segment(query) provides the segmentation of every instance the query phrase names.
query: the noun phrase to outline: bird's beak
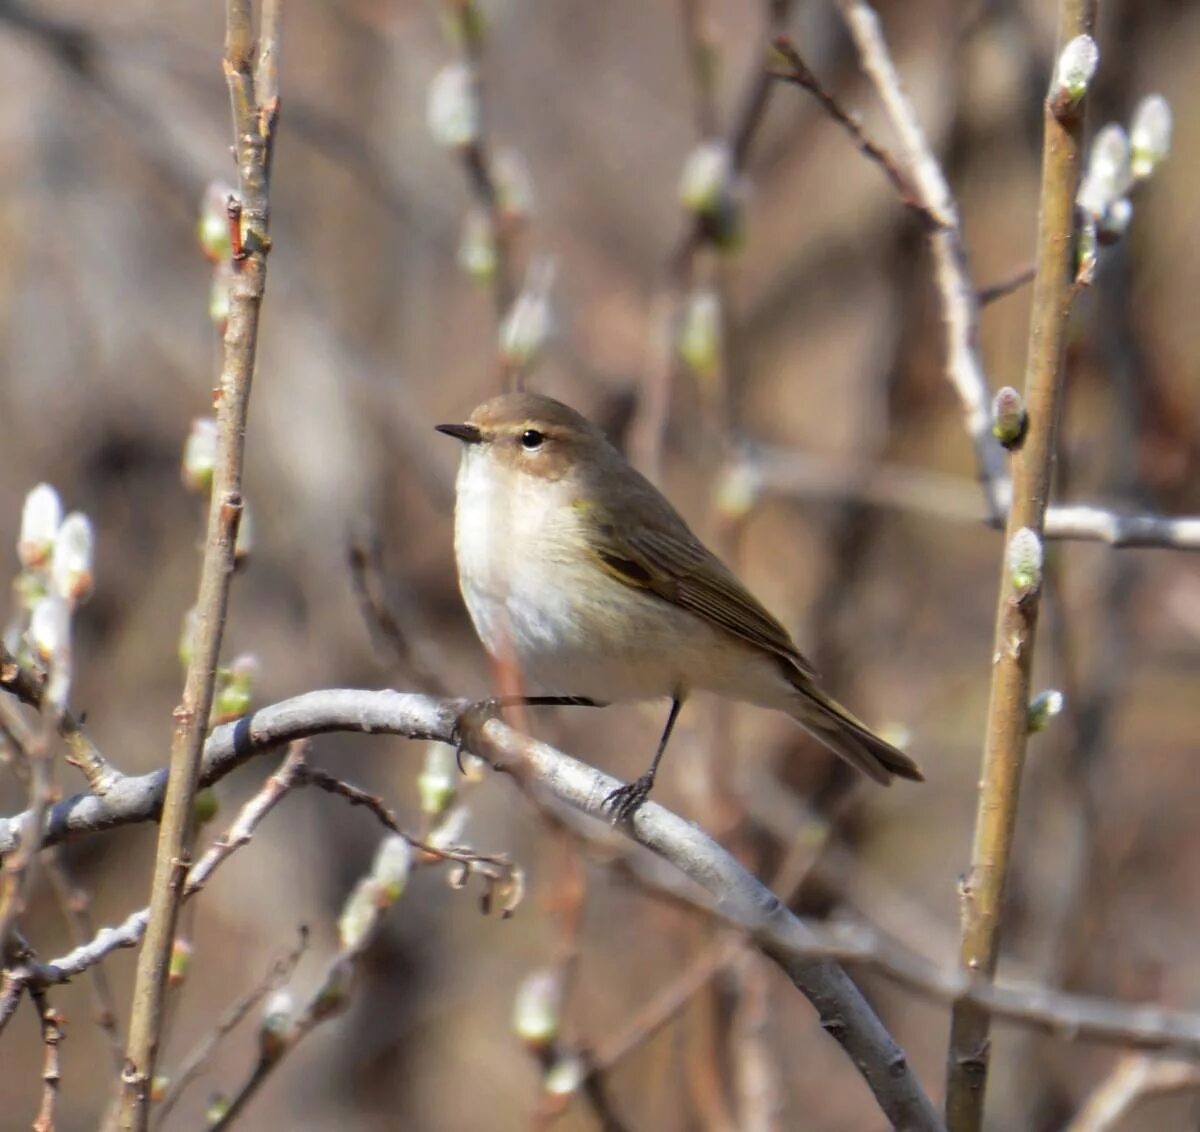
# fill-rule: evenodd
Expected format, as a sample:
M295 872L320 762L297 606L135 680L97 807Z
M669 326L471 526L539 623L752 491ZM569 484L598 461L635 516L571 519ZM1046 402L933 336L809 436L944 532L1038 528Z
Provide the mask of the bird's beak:
M482 439L481 432L477 426L465 423L459 424L449 423L451 424L440 424L435 426L436 431L470 444L479 443Z

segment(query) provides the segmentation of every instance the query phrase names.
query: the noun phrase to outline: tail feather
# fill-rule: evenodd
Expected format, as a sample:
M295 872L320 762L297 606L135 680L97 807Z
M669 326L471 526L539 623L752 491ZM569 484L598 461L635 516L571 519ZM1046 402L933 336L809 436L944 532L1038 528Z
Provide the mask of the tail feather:
M908 756L875 734L839 704L814 687L798 687L800 698L791 713L797 722L828 748L875 781L888 786L895 776L913 781L924 781L924 777L916 763Z

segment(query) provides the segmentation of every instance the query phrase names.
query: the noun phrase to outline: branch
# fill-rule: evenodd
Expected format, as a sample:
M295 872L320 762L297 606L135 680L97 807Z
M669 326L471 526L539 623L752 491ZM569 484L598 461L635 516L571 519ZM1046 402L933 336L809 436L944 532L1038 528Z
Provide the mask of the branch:
M931 232L945 227L945 221L913 191L906 177L890 154L867 135L859 122L846 111L832 94L826 90L802 58L789 36L777 36L772 44L791 68L785 72L767 71L773 77L798 85L814 96L828 115L846 131L864 156L881 168L904 205L913 210Z
M34 1132L54 1132L56 1104L60 1093L61 1069L60 1045L64 1037L65 1018L50 1005L44 990L33 991L33 998L38 1012L42 1041L45 1048L42 1077L43 1081L43 1094L40 1110L32 1126Z
M649 319L654 329L654 339L648 371L629 433L629 448L632 462L654 482L660 478L664 439L676 366L676 339L682 299L692 283L698 253L713 239L712 217L692 214L669 256L664 291L656 300ZM737 109L725 132L724 143L729 153L734 181L744 173L753 142L766 113L774 83L764 66L755 65L738 97ZM765 0L767 26L758 49L760 59L765 58L775 37L781 35L796 0Z
M626 832L686 874L712 896L722 916L750 933L819 1010L825 1027L846 1049L886 1113L899 1125L915 1129L939 1129L941 1124L899 1050L846 974L822 954L811 932L761 884L701 831L655 804L644 805ZM205 749L199 782L208 786L251 758L299 738L332 732L386 733L449 743L462 739L466 749L506 771L531 791L543 792L608 824L603 801L619 784L610 777L490 719L479 727L458 724L470 703L391 691L332 690L313 692L264 708L237 722L214 728ZM127 777L105 795L83 794L58 802L47 815L45 841L49 845L82 833L157 818L168 776L162 770L138 777ZM108 943L107 951L137 942L128 924L100 932L95 947ZM26 814L0 820L0 854L9 848ZM87 967L74 952L67 971L58 964L45 965L65 979Z
M308 945L308 929L302 925L297 943L285 954L278 957L261 980L227 1009L212 1031L194 1048L171 1079L169 1087L155 1110L156 1123L160 1128L187 1086L202 1071L222 1040L237 1027L262 999L285 983L292 973Z
M212 704L215 676L234 565L236 537L243 509L242 482L243 451L269 245L269 175L278 109L279 0L264 0L257 63L251 0L227 0L225 72L232 106L243 239L235 254L217 409L219 437L199 590L195 634L181 702L176 711L170 759L172 771L164 805L152 880L149 923L138 961L122 1091L117 1105L104 1126L108 1129L139 1130L147 1127L148 1088L154 1072L162 1018L167 972L191 849L193 804Z
M653 802L645 804L632 825L618 829L687 875L695 886L672 886L671 896L751 932L761 948L811 962L814 956L865 965L939 1002L970 1002L1008 1021L1038 1027L1066 1037L1200 1055L1200 1013L1060 993L1034 985L997 986L957 968L945 969L862 926L852 924L821 928L797 921L775 898L703 833ZM402 692L340 689L312 692L263 708L240 721L215 728L206 745L201 781L208 786L251 759L303 738L335 732L398 735L419 740L456 741L458 720L471 704ZM602 803L617 783L610 777L491 719L480 728L463 728L464 749L486 758L526 787L599 819L595 829L613 836ZM167 775L159 771L125 780L105 797L84 793L57 803L46 817L45 844L55 844L84 834L156 819ZM103 930L88 949L39 966L46 984L67 981L96 961L95 953L136 942L123 927ZM27 813L0 820L0 853L11 847ZM619 1056L627 1040L622 1036L598 1051L602 1065ZM15 971L6 972L2 1003ZM861 1009L856 990L850 989L850 1001ZM112 945L121 935L130 942Z
M942 225L929 236L935 265L935 281L941 297L946 345L946 373L960 400L965 426L975 450L978 474L990 518L998 522L1007 508L1009 488L1003 451L991 432L991 394L978 352L978 300L966 265L966 255L957 207L943 173L924 136L914 112L903 91L875 13L869 4L853 0L838 0L859 55L862 67L877 89L886 112L898 136L914 195Z
M1066 1128L1064 1132L1113 1132L1133 1126L1125 1121L1141 1102L1153 1096L1185 1091L1194 1092L1200 1089L1200 1070L1190 1061L1131 1056L1121 1060L1115 1069L1096 1089Z
M999 594L984 754L970 870L962 887L962 965L977 976L992 978L998 961L1003 896L1011 859L1021 776L1027 743L1031 673L1042 584L1041 541L1051 483L1062 397L1067 323L1075 290L1074 208L1083 148L1083 107L1061 112L1045 99L1041 195L1034 288L1024 397L1029 423L1023 445L1014 453L1012 496L1006 531L1005 560ZM946 1113L951 1132L977 1132L982 1123L989 1058L990 1014L975 1003L962 1002L953 1011L948 1062ZM1060 47L1093 29L1095 0L1061 0L1059 8Z
M484 38L484 18L477 8L474 0L442 0L445 20L455 28L461 45L461 63L469 72L472 97L476 107L477 125L473 139L460 149L464 172L470 188L487 217L494 249L494 267L492 273L493 300L497 327L502 325L512 306L517 293L514 238L517 234L522 217L506 208L495 174L495 167L488 134L488 115L482 73ZM514 376L519 389L523 371L518 369Z
M745 476L755 489L791 495L802 498L841 501L850 500L875 507L905 510L952 522L985 523L999 530L1004 517L990 517L980 503L978 490L963 477L924 468L889 464L835 462L812 454L757 444L746 447L727 464L726 476ZM1049 540L1102 542L1116 548L1134 547L1200 551L1200 516L1177 517L1120 511L1098 505L1065 503L1050 505L1045 512L1043 536Z

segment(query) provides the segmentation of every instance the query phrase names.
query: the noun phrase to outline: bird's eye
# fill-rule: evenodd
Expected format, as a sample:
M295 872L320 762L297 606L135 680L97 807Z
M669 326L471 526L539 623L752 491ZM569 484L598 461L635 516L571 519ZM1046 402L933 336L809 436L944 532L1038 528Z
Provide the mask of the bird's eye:
M528 451L533 451L541 447L544 441L545 437L540 431L533 429L527 429L521 435L520 439L522 447Z

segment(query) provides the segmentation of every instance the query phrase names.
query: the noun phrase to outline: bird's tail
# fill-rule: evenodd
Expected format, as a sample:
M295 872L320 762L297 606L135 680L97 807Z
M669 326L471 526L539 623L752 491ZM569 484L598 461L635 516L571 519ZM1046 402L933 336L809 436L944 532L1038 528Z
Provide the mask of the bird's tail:
M924 780L921 771L911 758L875 734L838 703L810 684L797 685L798 695L791 708L792 717L828 748L874 780L889 786L894 776L918 782Z

